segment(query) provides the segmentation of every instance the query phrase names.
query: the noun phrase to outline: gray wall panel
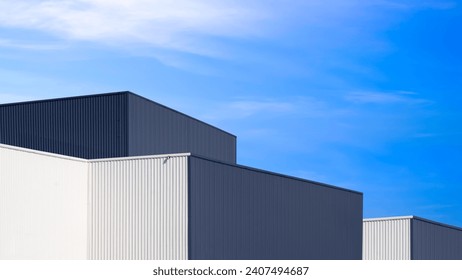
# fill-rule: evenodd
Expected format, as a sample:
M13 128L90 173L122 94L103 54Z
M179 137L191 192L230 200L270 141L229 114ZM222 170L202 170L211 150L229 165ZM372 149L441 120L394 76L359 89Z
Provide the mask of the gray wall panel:
M187 156L171 156L170 158L162 157L138 159L131 159L90 162L89 201L89 259L123 259L127 260L138 259L188 259L188 245L187 234L188 230Z
M213 159L232 163L236 163L236 137L228 133L195 119L139 96L131 94L129 97L129 154L132 156L154 154L161 154L189 152Z
M226 132L176 111L154 102L129 92L113 93L46 100L0 105L0 143L54 153L88 159L108 158L191 152L206 157L232 163L236 162L236 137Z
M341 189L334 188L315 183L263 172L257 170L215 162L192 156L190 160L189 235L189 259L361 259L362 233L362 194Z
M416 260L449 260L451 259L462 260L462 229L441 224L415 217L412 221L412 258Z
M128 155L127 144L128 137L126 116L127 112L126 102L127 94L106 94L72 98L67 98L51 100L0 105L0 143L32 149L87 159L94 158L119 157Z

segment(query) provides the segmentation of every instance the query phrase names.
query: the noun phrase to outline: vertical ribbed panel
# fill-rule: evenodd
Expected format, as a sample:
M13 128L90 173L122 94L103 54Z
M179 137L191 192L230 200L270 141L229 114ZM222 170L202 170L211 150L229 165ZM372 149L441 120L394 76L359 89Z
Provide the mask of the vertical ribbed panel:
M139 156L190 152L210 158L232 163L236 163L236 137L224 131L159 104L129 92L114 93L17 103L0 105L0 143L48 152L88 159L108 158L132 156Z
M363 260L411 260L411 236L410 217L404 217L402 218L380 219L375 219L365 220L363 224Z
M236 137L226 132L183 114L151 101L136 95L130 93L129 98L129 156L180 153L188 152L209 158L231 163L236 163Z
M127 156L128 145L127 124L127 93L89 96L12 104L0 105L0 143L47 152L88 159Z
M172 157L147 158L105 161L91 161L90 166L89 205L89 259L122 259L126 260L155 259L187 259L188 253L187 227L188 223L187 156L170 156Z
M87 259L87 162L19 149L12 147L0 146L0 259Z
M190 259L361 259L362 229L362 194L338 188L330 187L313 182L297 179L240 166L225 164L191 156L190 160L189 229Z
M420 260L462 260L462 229L418 218L414 218L412 221L413 225L412 240L413 244L412 255L413 259Z

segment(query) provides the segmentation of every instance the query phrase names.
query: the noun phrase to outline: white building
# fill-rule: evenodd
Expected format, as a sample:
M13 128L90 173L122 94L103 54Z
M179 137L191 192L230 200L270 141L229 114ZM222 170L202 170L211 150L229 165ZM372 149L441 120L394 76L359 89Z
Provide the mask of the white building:
M452 226L429 220L414 216L402 216L395 217L364 219L363 226L363 259L368 260L427 260L462 259L462 228Z

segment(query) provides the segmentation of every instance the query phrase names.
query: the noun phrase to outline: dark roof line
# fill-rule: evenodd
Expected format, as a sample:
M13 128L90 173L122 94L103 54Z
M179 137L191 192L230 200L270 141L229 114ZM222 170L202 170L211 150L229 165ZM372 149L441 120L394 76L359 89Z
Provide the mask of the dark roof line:
M455 226L439 222L431 220L426 219L421 217L416 216L412 216L413 219L420 220L420 221L429 223L440 226L450 228L455 230L462 231L462 228Z
M315 181L301 178L283 174L265 170L238 164L234 164L214 159L209 158L191 153L190 157L193 157L213 162L221 164L239 168L244 169L251 171L263 173L276 176L308 183L314 184L320 186L329 188L348 192L363 195L363 193L358 191L353 190L328 184Z
M130 91L119 91L117 92L113 92L94 94L66 97L53 98L47 99L35 100L18 102L10 103L0 104L0 108L1 107L32 104L38 103L42 103L58 101L67 100L71 100L87 98L100 97L115 95L132 95L162 107L166 109L206 125L210 127L225 133L235 138L237 138L235 135L222 129L210 124L193 117L181 112L159 103L137 94Z

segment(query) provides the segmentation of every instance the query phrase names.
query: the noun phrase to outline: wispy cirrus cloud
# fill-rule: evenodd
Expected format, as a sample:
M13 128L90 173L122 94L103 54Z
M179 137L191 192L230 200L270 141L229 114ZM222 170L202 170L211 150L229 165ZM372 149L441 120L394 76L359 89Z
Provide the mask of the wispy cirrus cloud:
M0 47L7 48L16 49L33 50L44 51L48 51L61 50L66 48L66 46L65 45L56 43L57 44L41 43L25 41L16 41L8 39L0 39Z
M237 119L244 119L250 117L259 117L267 115L277 115L294 113L297 109L295 104L289 101L277 100L266 100L248 98L244 100L238 100L227 102L228 103L213 104L208 107L217 109L211 110L200 117L211 121Z
M174 1L162 0L45 0L41 1L31 0L0 1L0 27L19 28L44 32L66 40L81 40L121 46L144 44L150 46L218 57L222 45L210 46L210 42L215 38L253 38L261 36L272 36L299 25L312 25L311 30L307 30L306 35L312 38L311 34L327 29L334 30L342 30L348 33L345 38L351 37L351 33L347 31L372 26L363 24L364 20L369 20L374 11L385 9L399 10L417 8L450 8L452 2L432 1L387 1L381 0L363 1L355 0L339 1L331 0L293 1L271 0L242 1L226 0L217 1L209 0L178 0Z
M431 102L425 99L419 98L417 94L413 92L404 91L380 92L368 91L363 92L355 92L347 94L345 98L346 100L354 103L377 104L384 104L382 105L391 104L427 104Z
M29 29L50 33L67 40L75 40L94 41L102 43L146 44L159 47L189 52L206 52L196 44L197 37L206 36L242 37L259 35L260 31L258 22L267 16L257 9L236 4L235 1L183 0L174 1L160 0L133 0L129 1L117 0L77 0L63 1L52 0L42 1L18 0L16 1L1 1L0 6L0 26ZM194 41L192 36L196 37Z
M261 101L236 101L232 102L228 105L231 111L239 112L243 116L250 116L255 114L276 113L281 113L293 111L294 105L288 102Z

